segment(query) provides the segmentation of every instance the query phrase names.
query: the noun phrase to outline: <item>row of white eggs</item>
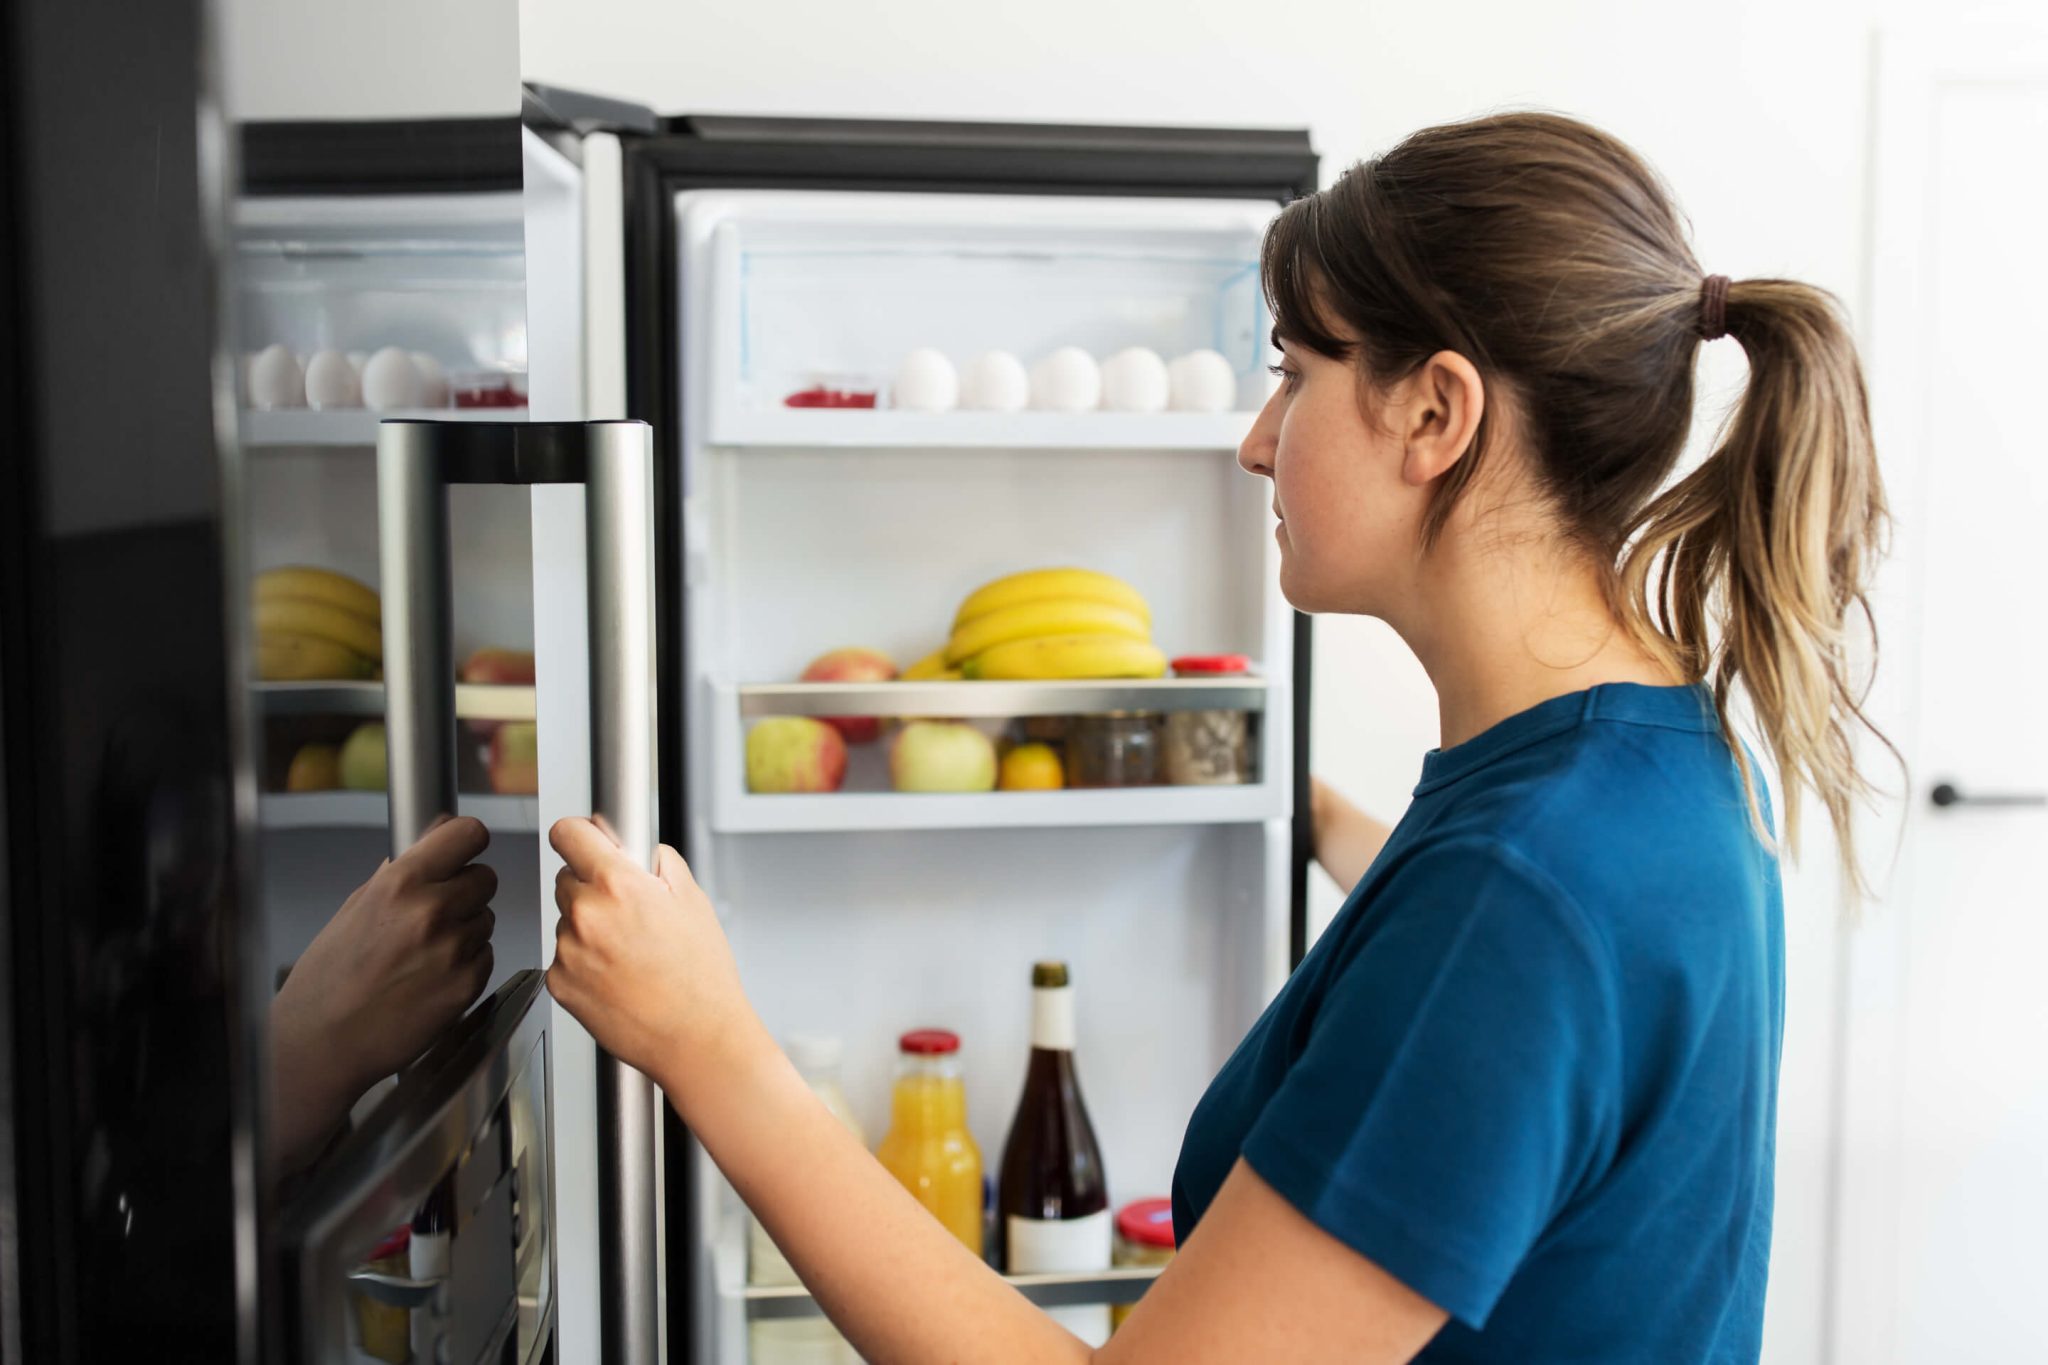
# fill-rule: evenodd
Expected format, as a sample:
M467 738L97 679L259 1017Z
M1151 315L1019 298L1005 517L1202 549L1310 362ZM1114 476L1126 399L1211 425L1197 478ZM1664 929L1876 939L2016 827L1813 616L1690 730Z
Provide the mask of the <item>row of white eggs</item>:
M977 411L1014 412L1027 408L1074 413L1101 410L1136 413L1167 411L1222 412L1236 407L1237 377L1226 357L1211 349L1195 350L1168 362L1150 348L1134 347L1117 352L1099 365L1085 349L1071 346L1056 349L1027 370L1015 355L1001 350L984 353L957 374L949 358L937 349L921 348L904 357L891 390L894 408L922 412L943 412L958 408Z
M429 354L387 346L369 355L325 349L312 353L303 363L289 348L277 342L247 360L246 390L251 405L261 410L308 407L317 410L367 408L377 411L446 407L450 396L448 379L441 365Z

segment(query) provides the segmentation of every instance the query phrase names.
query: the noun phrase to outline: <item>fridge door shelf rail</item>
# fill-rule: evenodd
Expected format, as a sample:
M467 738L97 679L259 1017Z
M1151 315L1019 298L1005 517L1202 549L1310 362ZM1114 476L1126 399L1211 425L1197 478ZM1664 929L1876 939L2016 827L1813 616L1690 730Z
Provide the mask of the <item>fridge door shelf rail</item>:
M922 682L753 684L734 687L743 719L796 715L985 718L1080 715L1110 712L1160 712L1222 710L1252 712L1265 710L1268 682L1260 676L1181 679L994 682L936 681Z
M1028 1300L1043 1307L1135 1303L1159 1276L1163 1267L1148 1266L1097 1271L1003 1276L1006 1282L1021 1292ZM749 1286L740 1291L749 1320L770 1320L821 1316L822 1311L804 1286Z
M304 715L380 717L385 714L385 689L382 683L343 681L295 682L252 682L249 689L262 716L299 716ZM535 689L531 686L457 683L456 690L456 715L465 720L533 721L536 714Z
M820 449L1167 450L1198 452L1236 452L1257 415L1246 411L1214 413L1177 412L1146 414L1103 412L1073 414L1033 411L1014 413L970 412L927 413L886 410L791 410L718 412L711 421L710 444L717 446L816 450Z
M1285 794L1267 783L1220 786L1165 786L946 794L882 792L844 792L809 794L719 793L712 814L712 828L725 833L871 832L909 830L1147 826L1256 823L1285 815Z
M389 828L389 803L386 793L374 791L327 791L292 793L263 793L258 800L259 826L268 831L288 830L385 829ZM480 819L494 834L538 833L540 826L537 798L530 796L487 794L462 794L459 799L459 813Z
M381 412L360 408L318 410L303 408L242 410L238 416L241 447L250 454L265 455L324 449L358 450L366 457L376 448L379 424L387 418L444 421L527 421L527 408L445 408Z

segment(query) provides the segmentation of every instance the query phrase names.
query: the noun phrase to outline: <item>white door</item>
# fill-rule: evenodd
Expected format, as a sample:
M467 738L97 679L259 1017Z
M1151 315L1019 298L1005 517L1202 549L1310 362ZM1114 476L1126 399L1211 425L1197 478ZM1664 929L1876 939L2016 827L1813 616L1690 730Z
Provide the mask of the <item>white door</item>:
M1883 710L1913 767L1903 845L1887 897L1856 935L1850 961L1832 1359L1840 1365L2048 1361L2048 1070L2048 897L2038 864L2048 846L2048 805L2019 803L2048 793L2048 537L2048 444L2040 409L2048 361L2048 271L2041 248L2048 217L2048 27L1888 35L1879 62L1871 375L1881 448L1898 517L1897 555L1886 572ZM1943 782L1962 794L2013 802L1936 804L1931 794Z

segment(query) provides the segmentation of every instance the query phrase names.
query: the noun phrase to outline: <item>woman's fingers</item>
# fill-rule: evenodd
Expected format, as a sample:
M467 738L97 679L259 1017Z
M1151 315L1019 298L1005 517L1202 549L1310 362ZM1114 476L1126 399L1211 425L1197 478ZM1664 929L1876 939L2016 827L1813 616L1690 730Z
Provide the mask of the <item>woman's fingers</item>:
M451 913L459 917L472 916L487 907L498 888L498 877L493 868L483 864L472 863L451 875L444 883L444 900Z
M417 882L444 881L482 854L489 844L489 834L482 822L472 817L458 817L433 826L396 860Z
M625 855L615 842L590 820L582 817L564 817L552 826L549 837L551 845L582 881L594 881L601 871L615 863L625 861Z

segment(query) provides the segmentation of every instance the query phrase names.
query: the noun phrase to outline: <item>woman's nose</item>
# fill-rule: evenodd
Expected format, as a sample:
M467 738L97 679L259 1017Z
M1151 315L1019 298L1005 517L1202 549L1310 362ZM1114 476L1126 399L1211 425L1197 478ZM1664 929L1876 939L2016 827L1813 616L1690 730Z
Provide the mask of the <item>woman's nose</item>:
M1252 474L1271 478L1285 390L1283 386L1275 390L1268 398L1239 448L1238 461L1241 467Z

